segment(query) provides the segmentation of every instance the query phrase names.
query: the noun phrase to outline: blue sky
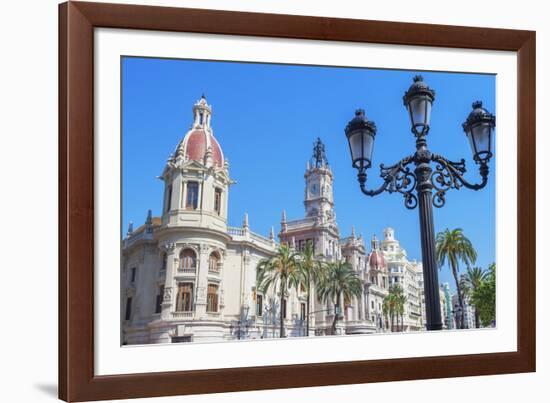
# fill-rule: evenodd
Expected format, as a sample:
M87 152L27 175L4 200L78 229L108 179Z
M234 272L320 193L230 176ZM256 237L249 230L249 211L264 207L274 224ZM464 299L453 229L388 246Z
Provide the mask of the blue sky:
M402 98L417 71L366 69L141 58L124 58L122 63L123 153L122 169L123 173L122 232L126 232L129 220L140 226L150 208L154 215L161 215L163 183L155 177L161 174L166 160L192 124L192 105L204 94L213 108L212 127L230 165L230 176L238 182L231 187L229 199L229 225L240 226L246 211L253 231L267 236L272 225L278 233L282 209L286 210L288 219L303 218L304 172L307 160L311 157L313 142L319 136L325 144L329 162L335 175L334 194L337 220L342 236L349 235L352 224L368 241L374 233L381 237L383 228L391 226L411 259L421 260L417 210L406 210L401 195L385 193L374 198L362 196L356 178L356 171L352 168L344 128L358 107L364 108L369 119L375 121L378 131L374 148L373 167L369 172L368 188L377 187L381 182L378 169L380 163L392 164L414 151L414 140ZM471 103L479 98L491 112L495 111L495 75L421 72L429 86L436 91L428 143L431 150L453 160L466 159L469 169L465 177L473 181L479 180L478 168L472 161L470 148L461 126L471 109ZM466 189L448 191L446 205L441 209L434 209L435 231L461 227L477 249L478 255L477 265L485 268L495 260L495 162L493 157L488 187L477 192ZM455 284L447 267L440 270L440 282Z

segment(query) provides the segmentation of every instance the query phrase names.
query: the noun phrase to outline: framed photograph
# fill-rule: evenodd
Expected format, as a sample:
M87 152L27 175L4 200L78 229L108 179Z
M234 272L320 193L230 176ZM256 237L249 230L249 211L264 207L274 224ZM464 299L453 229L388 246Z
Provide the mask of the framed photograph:
M68 402L526 372L535 371L535 200L535 57L535 32L526 31L98 3L68 2L59 7L59 190L59 397Z

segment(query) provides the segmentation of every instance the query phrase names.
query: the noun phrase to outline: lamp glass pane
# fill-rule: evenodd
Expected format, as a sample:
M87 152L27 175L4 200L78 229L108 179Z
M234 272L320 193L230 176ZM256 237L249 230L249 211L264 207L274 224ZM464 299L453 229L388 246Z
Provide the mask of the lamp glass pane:
M473 141L472 131L471 130L467 132L467 136L471 149L472 155L475 157L477 153L477 149L476 151L475 145Z
M426 123L425 119L426 117L426 112L431 112L429 111L430 107L426 105L427 101L425 97L414 97L409 103L410 113L412 121L412 125L416 127L417 126L424 126ZM428 111L425 109L428 108Z
M374 144L374 139L373 135L369 132L368 131L364 131L363 138L364 136L364 158L368 160L370 166L370 164L372 160L372 156Z
M363 156L362 151L363 153L361 141L362 134L361 136L362 131L355 131L349 138L350 149L351 151L352 160L355 161L362 158Z
M349 140L351 153L353 162L362 160L366 160L370 163L372 155L374 138L371 133L367 130L358 130L351 134Z
M478 153L487 153L491 151L490 146L491 126L486 123L482 123L475 126L471 129L474 142Z

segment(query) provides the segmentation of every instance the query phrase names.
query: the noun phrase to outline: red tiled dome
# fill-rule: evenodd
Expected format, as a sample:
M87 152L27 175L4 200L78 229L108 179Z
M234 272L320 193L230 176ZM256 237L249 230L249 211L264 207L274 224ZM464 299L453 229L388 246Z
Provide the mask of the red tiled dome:
M197 161L204 163L205 159L205 155L209 147L210 147L214 164L220 167L224 166L224 158L222 150L219 144L209 130L205 130L201 128L197 128L192 130L187 134L178 148L178 152L183 153L188 159Z
M369 258L369 265L371 269L380 269L385 267L385 261L382 252L375 250L373 250L370 255Z

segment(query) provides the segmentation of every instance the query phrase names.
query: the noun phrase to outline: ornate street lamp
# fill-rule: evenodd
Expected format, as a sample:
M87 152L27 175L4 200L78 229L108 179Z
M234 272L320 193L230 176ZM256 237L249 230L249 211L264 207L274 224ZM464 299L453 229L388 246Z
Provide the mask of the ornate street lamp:
M451 189L459 189L463 186L470 189L478 190L486 186L489 172L488 163L492 156L492 148L495 117L483 107L481 101L474 102L472 110L463 126L471 146L474 160L479 166L482 182L475 184L468 182L463 176L466 171L464 158L458 162L451 161L442 156L429 151L426 138L429 131L432 106L435 99L435 91L429 88L421 76L415 76L412 84L403 97L404 104L409 114L412 132L416 138L416 152L391 166L380 164L380 175L384 181L379 188L372 190L366 189L367 169L371 167L376 131L375 123L367 119L363 109L356 110L356 115L344 129L349 144L352 162L352 166L358 170L358 179L361 191L368 196L375 196L385 191L392 193L397 192L403 195L405 207L409 209L419 207L420 231L423 267L426 316L428 330L442 330L442 325L439 295L438 270L435 254L435 240L432 205L439 208L445 204L446 192ZM413 172L410 166L412 163L415 167ZM435 163L435 170L430 166Z
M403 97L403 101L409 113L409 117L411 122L411 130L417 137L428 134L432 105L435 98L435 92L424 83L422 76L418 75L413 78L413 83Z

